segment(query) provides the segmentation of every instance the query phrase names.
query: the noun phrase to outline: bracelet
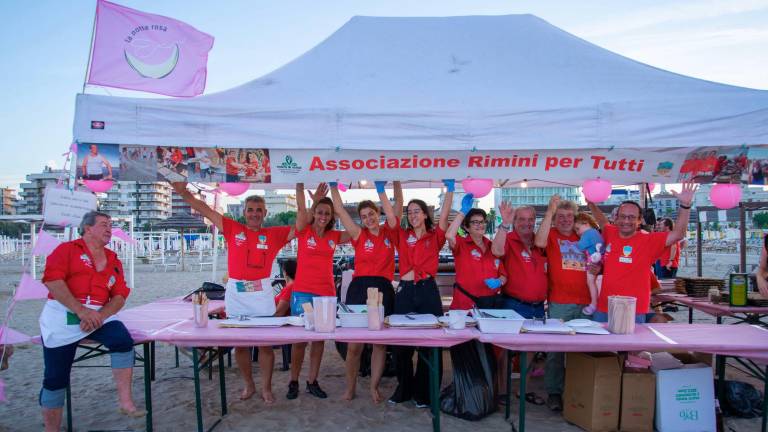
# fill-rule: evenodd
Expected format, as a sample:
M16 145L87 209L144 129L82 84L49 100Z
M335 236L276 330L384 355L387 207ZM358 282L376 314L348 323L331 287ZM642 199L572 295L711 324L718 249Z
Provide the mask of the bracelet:
M499 227L500 228L505 230L509 232L512 231L512 227L509 225L500 224Z
M690 210L691 208L690 204L689 206L682 205L684 204L679 204L679 207L683 209Z

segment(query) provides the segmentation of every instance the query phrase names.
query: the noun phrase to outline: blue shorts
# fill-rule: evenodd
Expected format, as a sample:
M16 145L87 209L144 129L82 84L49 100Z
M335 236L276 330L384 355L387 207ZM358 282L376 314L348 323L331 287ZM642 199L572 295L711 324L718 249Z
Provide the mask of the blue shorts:
M312 303L312 299L319 295L315 294L302 292L293 291L291 297L290 305L291 309L291 316L299 316L304 313L302 305L305 303Z
M544 307L543 302L535 304L524 302L514 298L509 297L505 295L501 297L501 301L502 309L511 309L515 311L526 319L537 318L544 318Z
M608 313L596 311L592 316L591 320L598 322L608 322ZM645 313L641 313L636 315L635 319L635 323L645 323L647 318Z

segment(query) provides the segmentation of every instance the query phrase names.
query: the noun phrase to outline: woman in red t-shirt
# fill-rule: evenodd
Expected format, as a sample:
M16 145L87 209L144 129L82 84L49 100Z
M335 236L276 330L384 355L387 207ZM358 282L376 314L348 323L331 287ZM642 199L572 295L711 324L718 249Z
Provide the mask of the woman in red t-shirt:
M417 199L409 201L407 208L407 229L399 228L399 238L398 243L400 283L395 298L395 314L403 314L412 313L442 315L442 304L440 294L435 279L438 270L439 254L445 242L445 231L448 226L448 221L454 190L454 180L443 180L446 187L438 225L435 227L425 202ZM393 403L399 403L414 399L418 407L425 407L430 405L429 384L429 365L423 360L428 354L425 348L418 348L424 352L418 358L415 376L412 359L415 347L409 346L400 346L395 349L395 357L398 386L389 401ZM439 376L442 372L442 365L440 361Z
M312 302L312 298L318 296L337 296L333 272L333 257L336 246L349 241L349 233L333 229L335 224L333 201L325 196L328 192L328 186L322 182L312 196L313 202L311 209L307 211L303 183L298 183L296 187L297 215L296 220L296 236L298 243L297 260L299 264L291 298L291 314L297 316L303 313L303 304ZM324 347L324 341L311 342L309 378L307 382L307 391L317 397L326 399L327 395L320 387L317 380ZM291 378L287 395L288 400L297 398L299 389L298 380L307 343L293 344L291 359Z
M380 225L380 210L371 200L361 201L357 209L362 225L357 225L344 208L340 193L336 183L331 183L331 192L335 210L351 239L355 252L354 272L352 280L348 288L345 303L357 305L366 304L368 287L375 287L382 293L385 315L392 314L394 307L394 290L392 284L394 277L394 254L398 236L397 231L402 213L403 196L400 182L394 182L395 205L394 209L387 197L385 190L386 181L376 181L375 185L386 217L386 224ZM359 343L349 343L347 348L346 365L347 389L342 399L350 400L354 398L363 345ZM374 345L371 360L371 375L370 392L375 404L383 400L378 388L385 364L386 345Z
M475 304L479 308L496 308L498 289L506 283L506 277L501 274L502 268L500 259L493 255L491 248L491 241L485 235L487 223L487 215L484 210L472 207L474 196L468 193L462 200L461 209L458 213L446 232L446 238L454 257L456 280L454 286L453 299L449 309L471 309ZM466 232L467 236L457 236L460 225Z

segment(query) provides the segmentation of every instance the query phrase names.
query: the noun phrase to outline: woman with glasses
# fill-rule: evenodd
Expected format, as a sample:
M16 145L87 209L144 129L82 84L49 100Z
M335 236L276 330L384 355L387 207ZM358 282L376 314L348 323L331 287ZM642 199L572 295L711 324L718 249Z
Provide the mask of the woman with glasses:
M478 308L489 309L496 308L498 289L506 283L506 278L501 273L501 260L493 255L491 248L491 240L485 237L487 222L487 215L484 210L472 207L474 197L471 193L463 197L461 204L461 209L446 232L446 239L453 253L455 265L456 282L454 286L453 300L449 309L471 309L475 304ZM463 227L466 232L465 236L458 236L459 227Z
M385 190L386 181L376 181L375 185L386 219L386 223L380 224L381 213L378 206L370 200L360 202L357 209L362 224L358 225L344 208L340 192L335 182L330 183L334 208L351 239L355 252L353 278L348 288L345 303L356 305L367 304L367 288L376 288L382 293L385 316L392 314L394 307L394 290L392 284L395 266L394 255L402 211L403 197L400 182L394 182L395 208L388 200ZM347 388L342 399L349 400L354 399L363 346L361 343L348 343L346 358L346 368ZM386 345L374 345L371 360L371 372L370 393L374 402L379 404L383 399L378 388L384 370L386 354Z
M446 188L440 214L439 224L435 227L425 202L417 199L409 201L407 208L407 228L399 228L398 252L400 281L395 298L395 314L405 314L412 313L442 315L442 304L435 278L437 274L440 251L445 243L445 231L448 226L448 220L455 186L452 180L442 180ZM428 354L426 350L418 358L415 376L412 359L415 347L401 346L395 350L395 357L398 385L393 395L389 400L390 403L401 403L414 399L417 407L427 408L430 402L429 389L429 366L423 359ZM442 371L442 363L438 371L440 376Z
M312 302L315 296L336 296L336 291L333 273L333 257L335 249L339 244L348 242L350 238L349 232L334 230L335 220L333 202L327 197L328 187L325 183L320 183L312 197L313 201L311 209L307 209L303 183L297 183L296 188L297 213L295 230L298 243L297 261L299 265L297 271L291 298L291 315L298 316L303 313L303 304ZM309 375L305 390L318 398L326 398L327 394L321 389L317 381L324 348L324 341L318 341L311 344ZM298 398L299 388L298 380L302 366L307 343L296 343L292 347L289 389L286 396L289 400Z

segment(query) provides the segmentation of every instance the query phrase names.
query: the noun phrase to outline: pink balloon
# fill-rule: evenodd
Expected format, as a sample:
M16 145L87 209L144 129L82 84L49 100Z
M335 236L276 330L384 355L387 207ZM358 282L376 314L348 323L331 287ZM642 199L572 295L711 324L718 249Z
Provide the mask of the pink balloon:
M345 192L349 189L348 188L345 183L339 183L338 186L339 191L344 192Z
M609 198L611 194L612 185L610 181L602 179L591 179L585 181L583 184L583 193L588 202L589 201L595 203L603 202Z
M656 183L646 183L648 184L648 188L650 192L654 192L653 191L657 185Z
M84 184L92 191L96 193L102 193L107 191L113 187L114 183L112 180L84 180Z
M741 184L715 184L710 191L710 200L718 209L729 209L737 207L742 196Z
M238 182L230 183L219 183L219 189L231 196L236 196L240 195L244 193L249 189L250 185L247 183Z
M462 187L466 193L470 193L476 198L481 198L487 195L493 188L493 179L484 179L468 178L463 180L462 181Z

